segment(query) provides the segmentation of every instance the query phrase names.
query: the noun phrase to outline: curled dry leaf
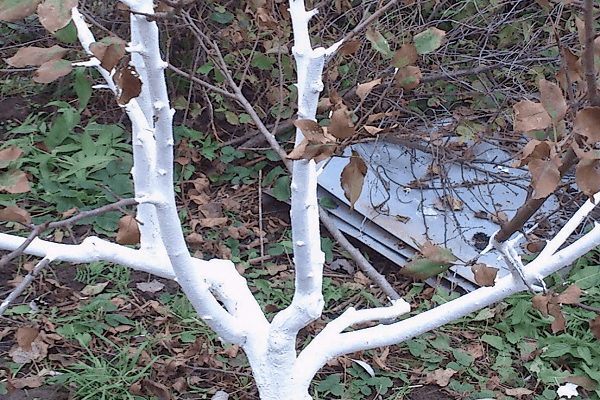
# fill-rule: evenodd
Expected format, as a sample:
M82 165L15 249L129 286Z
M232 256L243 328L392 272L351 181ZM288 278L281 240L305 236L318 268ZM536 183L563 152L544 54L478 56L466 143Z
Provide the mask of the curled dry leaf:
M139 96L141 92L142 84L141 80L139 79L139 75L133 66L126 62L115 71L114 81L118 88L118 94L117 101L119 105L126 105L130 100Z
M90 46L90 50L94 55L95 57L99 59L101 63L101 67L109 71L116 67L119 62L126 54L126 42L120 38L116 37L107 37L98 42L92 43Z
M22 154L23 156L24 151L18 147L14 146L10 147L0 151L0 168L4 168L8 166L9 163L18 159Z
M125 215L119 220L118 225L118 229L116 241L120 244L129 245L134 245L139 243L140 239L140 233L139 228L137 222L133 216L129 215Z
M55 45L50 48L33 47L28 47L20 48L14 56L7 59L5 59L6 63L17 68L22 68L28 66L39 66L48 61L62 58L68 51L68 50L56 45Z
M26 172L18 170L12 170L0 174L0 191L5 191L13 194L24 193L30 191L30 187Z
M34 74L32 80L37 83L48 83L52 82L61 77L69 74L72 70L72 66L70 61L59 59L55 59L46 62L42 64Z
M334 109L329 121L327 132L338 139L343 140L355 134L354 124L352 121L352 117L353 113L343 101L339 101L334 105ZM358 95L358 88L357 93Z
M415 63L418 58L418 54L416 49L414 45L410 44L403 44L396 52L392 60L392 66L396 68L402 68Z
M536 159L544 159L550 157L552 143L548 141L540 141L535 139L531 139L526 145L523 149L521 159L512 165L518 168L527 165L531 160Z
M16 222L24 224L31 224L31 217L28 212L16 206L10 206L0 210L0 220L5 221L9 221Z
M356 94L361 100L365 100L364 99L369 92L376 86L380 84L381 84L382 80L383 79L379 78L363 84L359 84L357 85Z
M463 209L463 202L456 198L447 194L446 196L436 198L433 203L434 208L440 211L458 211Z
M586 158L582 158L577 165L577 169L575 172L575 180L582 193L589 197L593 202L594 195L600 191L600 160Z
M595 319L591 320L590 321L590 329L597 340L600 340L600 316L597 316Z
M578 302L582 291L578 286L574 285L570 285L567 289L554 298L553 299L554 302L564 304L574 304Z
M535 191L533 198L536 199L541 199L546 197L553 193L554 193L560 182L560 176L559 165L560 161L556 155L549 160L534 159L529 162L528 167L530 173L532 177L531 185Z
M343 44L338 51L340 54L344 55L348 55L353 54L359 50L361 44L361 40L358 38L351 41L349 41Z
M471 269L474 275L474 278L477 284L481 286L494 286L495 279L497 275L499 268L489 267L486 264L481 263L473 265Z
M557 84L546 80L542 78L539 82L540 95L541 103L544 108L550 117L554 126L565 117L568 107L565 99L560 88Z
M295 160L305 159L309 160L312 159L317 163L332 156L337 146L335 138L325 133L323 129L316 121L308 120L295 120L294 125L299 129L300 129L304 137L300 144L293 149L287 156L288 159Z
M546 129L552 122L551 117L540 103L524 100L517 103L513 106L515 117L514 130L517 132L522 132L526 133Z
M354 209L354 205L360 196L367 171L367 165L358 152L352 150L352 155L349 162L342 171L340 179L342 188L343 188L345 196L350 202L350 207L352 211Z
M71 12L72 8L77 6L77 0L46 0L37 7L37 12L40 22L50 33L54 33L60 29L64 28L71 20Z
M20 0L16 1L4 1L0 3L0 21L9 22L16 22L31 15L35 13L38 6L41 0Z
M398 70L394 77L398 86L404 89L411 90L416 88L420 84L420 80L422 77L422 73L418 67L409 65Z
M585 137L590 144L595 143L600 141L600 131L598 128L600 125L600 107L589 107L579 111L576 116L573 122L573 133L575 133Z

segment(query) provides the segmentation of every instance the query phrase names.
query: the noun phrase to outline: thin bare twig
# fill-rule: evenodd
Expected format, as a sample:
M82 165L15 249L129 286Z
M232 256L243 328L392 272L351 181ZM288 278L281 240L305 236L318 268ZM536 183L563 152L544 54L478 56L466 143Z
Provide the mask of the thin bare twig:
M595 36L593 28L594 19L593 16L593 12L594 0L584 0L583 14L585 27L584 30L585 36L584 59L585 75L589 101L591 106L600 106L600 97L597 90L596 83L596 75L594 65L594 42Z
M50 262L50 258L43 258L35 267L23 280L9 295L0 305L0 315L1 317L11 303L18 298L21 294L31 283L35 278Z

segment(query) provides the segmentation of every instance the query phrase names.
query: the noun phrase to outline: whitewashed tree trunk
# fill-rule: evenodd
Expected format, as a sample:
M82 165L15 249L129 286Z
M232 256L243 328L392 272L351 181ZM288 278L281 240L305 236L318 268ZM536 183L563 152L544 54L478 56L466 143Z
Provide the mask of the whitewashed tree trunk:
M138 218L141 222L141 248L137 250L117 245L95 237L88 238L80 245L57 244L37 239L24 252L47 259L79 263L106 260L177 281L200 316L224 341L240 345L247 355L262 400L306 400L311 398L308 390L315 373L328 361L343 354L398 343L490 305L528 287L516 273L499 280L494 287L485 287L407 320L390 323L411 309L404 300L394 301L389 307L361 310L349 309L331 322L297 355L296 342L298 332L321 315L323 306L322 283L324 255L320 248L318 209L316 193L317 181L314 161L294 161L292 187L292 226L295 272L295 292L291 305L280 312L269 323L244 280L229 260L204 261L191 257L185 242L175 202L173 179L173 151L172 118L174 111L169 107L164 71L167 65L160 57L158 26L140 13L153 14L152 0L122 0L131 10L131 41L128 47L134 65L143 83L141 95L127 104L126 109L133 126L133 137L135 197L139 203ZM317 11L307 11L302 0L291 0L290 5L295 41L293 52L297 63L299 104L298 115L300 119L314 119L319 95L323 87L321 77L326 58L334 55L341 42L328 49L311 47L307 24ZM524 268L525 280L533 282L558 270L600 244L600 228L596 227L578 241L562 250L557 250L594 206L589 200L539 256ZM88 51L94 39L77 9L72 10L82 46ZM8 251L17 248L25 239L0 233L0 248ZM513 263L520 263L511 243L496 246ZM350 326L367 321L387 321L374 327L344 332ZM99 68L111 89L116 90L110 74L101 68L97 59L85 64ZM301 142L302 134L298 129L296 143Z

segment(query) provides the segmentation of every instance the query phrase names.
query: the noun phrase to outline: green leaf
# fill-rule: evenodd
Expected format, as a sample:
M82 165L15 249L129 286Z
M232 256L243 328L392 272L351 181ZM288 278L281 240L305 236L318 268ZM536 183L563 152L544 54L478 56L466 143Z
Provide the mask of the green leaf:
M184 343L193 343L196 341L196 337L193 333L185 331L183 332L182 332L180 336L180 340Z
M262 181L263 185L263 186L267 186L274 182L275 179L281 175L286 174L286 171L280 166L276 166L276 167L270 170L264 177Z
M211 14L210 19L214 22L216 22L222 24L228 24L232 22L234 18L234 14L228 11L224 11L226 12L215 12Z
M65 43L72 44L77 41L77 30L72 20L71 22L63 28L54 33L54 37L59 40Z
M284 201L288 200L291 196L291 190L290 186L291 184L291 180L289 176L283 176L278 178L273 185L273 194L276 199L280 201Z
M421 55L430 53L440 47L443 42L445 38L445 31L435 28L428 28L428 29L414 36L414 44L417 50L417 53Z
M254 67L264 70L270 70L272 67L276 62L276 60L265 55L261 54L256 54L253 58L251 62L251 66Z
M205 75L207 74L214 69L214 67L213 63L209 61L199 68L196 72L199 74Z
M87 105L91 96L92 92L92 82L88 79L84 68L75 68L75 79L74 88L78 98L78 111L82 111Z
M401 269L399 273L410 278L424 280L437 275L449 269L454 264L440 262L438 261L427 259L420 255L416 255Z
M366 38L370 41L373 48L384 56L386 57L391 55L391 50L389 45L387 41L383 35L379 32L369 27L366 32Z
M225 117L228 123L235 126L239 125L240 123L238 116L234 113L230 111L226 111L225 113Z
M482 340L498 350L503 350L504 348L504 343L502 337L494 335L486 334L484 334L481 338Z
M319 200L319 205L325 209L329 210L330 209L336 209L338 206L332 199L330 196L325 196Z
M426 349L426 345L416 340L407 340L406 343L408 347L411 354L415 357L419 357L424 353Z

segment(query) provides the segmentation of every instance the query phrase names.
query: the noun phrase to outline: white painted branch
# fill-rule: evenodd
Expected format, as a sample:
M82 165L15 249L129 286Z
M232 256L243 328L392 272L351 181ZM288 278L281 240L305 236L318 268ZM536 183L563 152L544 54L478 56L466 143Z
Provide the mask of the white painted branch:
M351 332L347 332L336 335L326 334L321 337L320 333L300 354L297 361L298 367L297 372L302 374L301 379L309 383L315 373L329 360L344 354L367 349L399 343L441 326L476 311L500 301L510 295L526 290L526 286L518 275L512 274L507 276L500 280L492 287L484 287L430 310L405 320L390 325L380 325ZM538 276L547 276L568 265L587 252L600 245L600 225L597 225L585 236L566 248L550 256L538 257L525 267L526 279L532 279ZM322 332L328 332L326 327Z
M132 124L133 153L134 165L131 172L133 179L136 197L140 197L148 194L152 185L150 181L152 176L151 172L155 166L156 152L150 127L153 123L152 114L148 114L149 110L144 110L139 103L140 97L131 100L125 107ZM154 207L147 204L139 204L136 218L140 223L141 248L156 252L165 252L159 229L156 223L156 217ZM111 73L100 66L100 62L94 57L89 46L96 41L80 12L74 7L71 11L73 20L77 30L79 41L86 52L97 62L95 66L102 76L113 93L117 94L117 88L113 80Z
M40 257L48 258L52 261L61 261L75 263L88 263L96 261L106 261L127 266L133 269L150 273L169 279L175 279L175 274L165 253L137 250L106 241L94 236L85 239L81 244L75 245L54 243L37 238L25 249L24 253ZM12 251L16 249L24 242L26 238L0 233L0 249Z

